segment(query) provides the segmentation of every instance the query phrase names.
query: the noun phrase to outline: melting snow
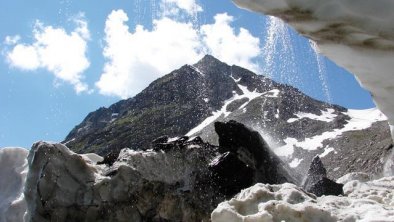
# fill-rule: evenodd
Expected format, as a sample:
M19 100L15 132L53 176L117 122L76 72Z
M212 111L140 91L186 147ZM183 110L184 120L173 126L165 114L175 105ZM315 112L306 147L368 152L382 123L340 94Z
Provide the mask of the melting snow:
M319 157L322 158L326 156L330 153L334 151L335 151L335 149L331 147L326 147L323 153L320 154Z
M378 221L385 222L394 221L394 177L389 177L369 182L364 182L353 180L345 184L344 189L345 196L328 196L316 197L303 191L295 185L287 183L279 185L271 185L257 184L240 192L231 200L220 203L211 215L212 222L230 222L253 221L267 222L278 221L290 221L294 222L311 221L323 221L327 222L344 221Z
M167 142L173 142L179 139L179 137L175 137L171 138L168 138Z
M192 69L198 73L203 76L204 76L206 75L202 72L196 67L191 65L189 65Z
M290 167L292 168L296 168L303 160L303 159L294 158L289 164Z
M291 118L286 121L289 123L291 123L299 120L304 118L308 118L313 120L317 120L326 122L330 122L334 120L337 115L333 113L336 111L333 109L327 109L326 111L322 111L322 115L317 115L310 113L306 113L300 112L296 114L295 115L299 118Z
M236 83L240 82L241 78L241 77L237 79L235 79L232 75L230 76Z
M278 89L273 89L269 91L265 94L266 97L271 98L277 98L279 96L280 90Z
M348 131L365 129L371 126L374 122L387 120L386 116L382 113L376 108L361 110L349 110L345 113L351 118L346 125L342 128L338 129L334 129L333 131L325 132L322 134L300 141L294 138L287 138L283 141L287 144L281 147L279 147L274 150L277 155L282 156L288 156L292 154L295 146L307 150L315 150L323 147L323 141L328 139L332 139L338 137L343 133Z
M274 89L267 92L261 93L257 92L256 88L254 91L249 91L247 87L239 84L237 84L238 87L242 92L241 96L234 91L233 92L233 97L225 101L223 106L222 106L220 110L214 111L211 116L202 121L199 125L189 131L189 132L185 135L190 136L200 131L210 124L223 115L225 117L229 116L232 112L227 111L227 106L233 102L244 98L248 98L248 101L241 105L238 109L242 109L244 113L245 112L245 108L249 102L256 98L257 98L264 95L265 96L269 95L269 97L273 97L278 95L280 91L278 89ZM236 83L240 79L235 79L232 77Z

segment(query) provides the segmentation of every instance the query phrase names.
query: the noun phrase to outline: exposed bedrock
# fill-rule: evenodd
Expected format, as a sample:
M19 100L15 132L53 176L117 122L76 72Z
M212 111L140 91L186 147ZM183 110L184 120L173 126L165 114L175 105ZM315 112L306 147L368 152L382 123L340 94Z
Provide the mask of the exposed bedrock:
M312 161L306 177L304 181L302 186L307 192L315 194L316 196L329 195L339 195L343 194L343 184L340 184L327 178L327 172L319 156L316 156Z
M217 129L222 147L214 146L204 142L198 137L191 138L185 137L173 139L162 137L152 142L152 150L138 151L123 148L116 161L111 164L96 164L103 159L95 155L80 155L71 151L64 145L41 142L34 144L28 156L29 172L27 178L25 190L25 196L28 206L28 217L33 222L60 221L209 221L211 212L220 202L257 182L272 183L292 182L294 181L286 171L285 166L269 149L262 138L257 133L238 123L232 121L228 123L217 123Z
M230 120L228 123L218 122L215 123L215 130L219 137L219 152L224 153L228 152L235 156L253 170L255 174L253 177L253 184L258 182L262 183L277 184L289 182L298 184L298 180L294 178L289 174L290 170L278 157L271 150L266 142L259 133L248 128L244 125L235 121Z
M317 43L321 52L339 65L345 68L355 74L361 85L371 92L375 102L379 108L388 117L393 139L394 137L394 99L394 61L394 12L394 2L389 0L380 0L376 1L364 0L354 1L346 0L232 0L239 6L253 11L275 16L280 18L290 25L301 34Z

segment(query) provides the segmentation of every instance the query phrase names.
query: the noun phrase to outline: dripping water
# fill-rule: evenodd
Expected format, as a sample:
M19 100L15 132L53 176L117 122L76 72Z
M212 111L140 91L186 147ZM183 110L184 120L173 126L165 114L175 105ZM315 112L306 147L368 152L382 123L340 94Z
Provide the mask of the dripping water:
M310 45L315 55L316 61L318 68L318 73L319 79L322 85L323 92L326 100L329 104L332 104L332 100L329 89L327 75L326 67L324 61L324 60L317 45L314 41L310 40L309 41Z
M295 52L289 30L285 23L279 19L272 16L268 16L265 43L263 47L264 64L263 73L272 79L280 81L282 83L287 83L293 85L300 85L302 84L297 73L297 66L295 57Z
M268 78L279 82L283 84L287 84L298 88L302 88L302 82L298 70L294 45L290 31L286 24L278 18L272 16L268 16L266 26L266 35L264 44L263 49L263 72ZM304 105L301 101L296 101L296 104L300 107ZM294 99L298 100L301 98L295 95L291 95ZM270 88L272 88L272 82L270 82ZM279 111L280 107L277 108Z

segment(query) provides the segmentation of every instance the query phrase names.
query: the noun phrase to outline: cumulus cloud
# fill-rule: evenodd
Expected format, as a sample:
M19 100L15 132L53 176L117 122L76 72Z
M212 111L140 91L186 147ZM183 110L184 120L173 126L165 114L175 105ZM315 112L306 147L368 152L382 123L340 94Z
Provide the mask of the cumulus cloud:
M14 45L18 43L20 41L21 37L18 35L14 35L16 36L6 36L5 41L4 39L4 44L9 45Z
M118 10L112 12L107 19L105 29L105 46L103 54L107 61L102 74L99 80L96 84L101 94L118 96L124 98L132 96L139 92L155 79L174 70L185 64L192 64L202 58L204 54L209 53L230 64L237 64L253 70L259 70L258 65L252 61L260 54L259 39L253 36L246 30L241 28L238 33L231 25L232 17L226 14L219 14L215 16L215 22L212 24L208 24L196 29L192 24L178 21L165 17L154 21L152 30L148 30L139 24L132 32L127 24L128 18L127 14L122 10Z
M167 12L169 14L177 14L181 11L185 12L190 15L203 11L202 7L198 4L197 4L196 0L163 0L162 2L165 8L166 8L165 12Z
M76 92L79 93L88 90L88 86L82 82L83 76L83 72L88 68L90 64L86 56L87 42L90 38L90 35L87 23L81 15L72 19L76 23L76 27L72 32L68 33L62 28L56 28L52 26L46 26L39 21L36 22L33 30L34 42L31 44L20 43L20 36L7 36L5 41L8 45L12 45L13 48L6 53L7 60L12 67L27 71L41 68L45 69L54 74L57 79L67 82L73 85Z
M227 63L239 65L257 72L259 72L260 68L254 60L261 54L260 42L259 38L255 37L247 30L241 27L239 33L230 25L234 18L226 13L222 14L218 14L214 17L215 23L203 25L201 28L203 42L207 48L209 53Z
M149 83L158 77L171 71L187 63L191 63L199 59L202 55L201 51L202 47L197 32L190 23L182 23L166 18L154 21L152 31L148 30L139 24L134 31L130 32L126 22L129 20L127 14L122 10L118 10L112 12L107 19L105 27L105 41L104 56L107 61L100 79L96 84L102 94L119 96L125 98L133 95L145 88Z

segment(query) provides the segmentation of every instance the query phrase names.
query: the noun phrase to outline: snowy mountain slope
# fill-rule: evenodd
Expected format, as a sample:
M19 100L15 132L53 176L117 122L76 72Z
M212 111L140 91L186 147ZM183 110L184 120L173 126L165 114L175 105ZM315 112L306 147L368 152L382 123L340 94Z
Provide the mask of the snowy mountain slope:
M200 136L206 141L217 145L217 137L214 131L214 122L234 120L243 123L257 131L267 139L276 154L280 156L302 175L307 169L314 155L320 155L330 170L329 176L337 178L347 173L350 168L337 158L360 147L360 152L357 156L359 164L355 164L356 170L368 161L370 167L365 170L379 174L382 170L382 160L390 149L389 131L385 117L376 109L361 111L352 110L318 101L304 94L297 89L290 86L281 84L237 66L230 66L208 55L194 65L186 65L157 80L135 97L117 103L107 108L102 108L89 114L82 123L72 130L65 140L65 144L73 150L80 153L93 152L102 155L114 154L115 159L120 149L127 147L144 150L149 149L151 141L162 135L173 137L185 135L192 136ZM373 157L361 154L370 148L376 151ZM378 130L367 131L373 126ZM362 137L357 135L367 130ZM379 136L380 140L372 139Z
M351 72L356 75L362 86L371 92L375 101L378 106L387 116L390 124L394 124L394 104L393 100L394 90L394 80L392 71L394 68L394 15L392 12L394 9L394 2L390 0L380 0L376 1L362 0L355 1L347 0L300 0L296 1L288 0L232 0L239 6L250 10L278 17L296 29L299 33L316 42L321 52L339 65L347 69ZM394 132L392 128L392 135L394 139Z

